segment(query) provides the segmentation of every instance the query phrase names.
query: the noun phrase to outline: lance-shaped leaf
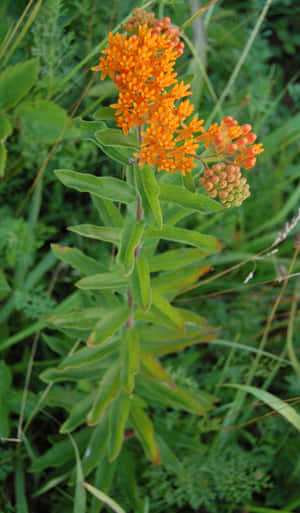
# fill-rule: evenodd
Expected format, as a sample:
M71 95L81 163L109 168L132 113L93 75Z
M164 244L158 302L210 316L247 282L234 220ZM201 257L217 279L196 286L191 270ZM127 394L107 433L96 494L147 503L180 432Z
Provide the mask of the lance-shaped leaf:
M126 274L130 274L133 271L135 258L135 250L139 243L142 237L144 230L144 221L140 220L140 221L135 222L129 217L128 217L122 231L120 247L117 258L117 262L125 268Z
M92 258L86 255L81 251L76 248L72 248L67 246L62 246L59 244L51 244L51 248L55 256L62 261L68 264L72 267L77 270L84 275L88 275L92 273L98 273L106 271L106 266Z
M103 227L87 224L79 225L68 227L69 230L78 234L82 236L94 239L112 243L118 245L120 242L120 236L121 232L119 228L107 227Z
M161 230L149 226L144 233L144 237L150 239L163 239L182 243L191 245L197 247L208 254L210 254L219 251L223 246L222 242L213 236L209 235L201 234L195 231L164 225Z
M87 346L96 346L102 343L110 337L126 323L131 313L131 309L127 306L121 306L109 312L106 312L102 318L96 325L94 330L87 341Z
M142 309L146 311L151 307L152 294L150 280L150 275L148 261L146 257L141 255L136 259L134 271L131 275L130 284L131 293L135 304Z
M184 268L191 264L198 262L210 253L208 253L195 248L180 248L182 249L169 250L150 257L149 262L150 270L151 272L162 271L172 271L177 269Z
M60 429L60 433L64 434L65 433L70 433L80 425L85 423L85 419L87 414L90 410L93 404L96 394L92 393L75 404L71 410L70 414L66 421L62 425Z
M7 151L5 146L3 142L0 142L0 177L3 177L5 173L6 162L7 158Z
M38 59L34 58L22 63L7 67L0 75L0 109L12 107L27 94L38 78Z
M136 433L144 449L146 455L151 461L157 465L160 465L160 456L159 449L154 436L154 430L153 425L150 419L143 409L139 407L135 404L131 404L130 417Z
M123 225L123 220L119 210L114 204L111 200L105 199L92 195L91 196L93 204L94 204L104 225L109 226L117 227L121 228Z
M121 342L121 363L122 367L121 372L121 382L123 386L128 393L132 392L134 388L135 378L139 368L139 342L138 338L134 329L126 329L123 338Z
M141 370L142 374L146 377L166 384L172 387L176 386L172 378L166 370L162 366L159 361L155 358L148 352L144 351L140 351L140 356Z
M140 176L140 180L137 180L137 184L141 194L143 200L143 193L146 197L152 212L156 225L160 228L162 227L163 221L160 203L159 197L160 189L155 176L153 169L148 165L144 165L141 169L136 167L136 173Z
M132 133L125 135L120 129L110 128L106 128L108 129L101 130L96 133L97 138L100 143L105 146L114 146L118 147L131 148L137 150L139 146L138 138L136 133Z
M106 410L109 405L116 397L119 394L121 385L120 382L120 373L119 362L117 362L109 368L104 375L102 379L92 408L89 413L87 417L87 421L88 425L94 425L98 423L102 418Z
M198 415L205 415L207 408L207 398L203 404L196 400L194 396L187 391L176 387L170 387L162 383L155 381L148 382L143 376L139 376L138 383L139 391L144 398L155 401L159 404L165 406L183 410ZM210 405L211 409L214 406Z
M164 184L160 184L160 199L166 201L175 203L185 208L191 209L205 214L219 211L224 210L224 207L219 203L207 197L207 196L189 191L180 186L174 185Z
M11 288L8 283L5 275L3 271L0 270L0 300L1 300L9 294L11 290Z
M60 181L65 185L81 192L87 192L99 197L123 203L130 203L136 199L136 194L134 188L129 185L125 182L116 178L110 177L99 177L86 173L73 172L72 170L61 169L54 171Z
M0 114L0 141L4 142L7 137L12 134L13 129L12 125L9 119L4 115Z
M120 287L125 287L128 283L128 279L119 273L115 272L105 273L93 275L80 280L75 284L78 288L90 290L105 289L117 289Z
M114 145L106 145L101 142L103 139L103 134L104 130L95 132L94 136L97 146L100 147L103 152L109 157L119 163L123 165L128 165L129 162L133 155L136 150L137 149L129 145L128 146ZM125 137L123 133L123 137Z
M194 266L179 270L174 272L161 274L157 277L152 280L152 286L161 293L172 291L179 291L188 287L195 283L200 277L208 272L211 268L211 266L207 265L205 266Z
M151 326L143 327L141 326L136 328L141 344L142 349L149 352L155 356L162 356L171 353L175 353L180 351L187 347L204 342L206 343L216 338L216 333L211 330L206 328L202 329L198 326L194 326L187 323L185 326L185 332L183 333L166 328L166 322L164 326Z
M49 323L61 328L70 328L74 329L83 330L93 329L95 325L99 320L105 316L106 312L103 308L97 307L93 307L89 308L84 308L60 315L54 315L49 317L48 320Z
M109 441L108 448L109 460L111 461L115 460L118 456L122 447L124 439L124 433L129 414L131 401L129 395L125 392L121 391L119 395L113 402L110 407L109 414Z
M104 120L102 121L110 120L114 120L115 118L115 110L110 107L103 107L103 106L96 110L96 111L93 115L94 119L99 120Z
M100 347L94 348L89 348L85 347L74 354L65 358L57 368L44 370L40 376L42 380L48 383L55 382L64 381L68 379L72 380L83 379L87 377L97 379L98 375L102 375L103 371L116 354L119 349L119 339L103 343Z
M174 328L184 331L185 327L184 326L184 322L180 314L175 307L174 307L156 290L152 290L152 304L151 309L152 313L162 316L162 319Z
M107 449L107 443L109 431L107 430L109 429L108 414L106 413L103 417L101 421L95 427L90 438L89 442L86 447L85 451L83 455L82 462L84 476L87 476L99 465L105 454Z

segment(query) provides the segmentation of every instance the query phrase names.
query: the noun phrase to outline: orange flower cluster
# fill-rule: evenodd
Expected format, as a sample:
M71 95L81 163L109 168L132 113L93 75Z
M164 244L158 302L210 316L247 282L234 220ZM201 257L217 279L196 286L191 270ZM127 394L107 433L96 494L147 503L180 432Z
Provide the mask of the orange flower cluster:
M235 206L240 206L245 199L250 195L249 186L245 177L241 176L240 167L231 164L226 166L224 163L214 164L211 169L207 168L204 173L204 176L200 178L200 182L208 192L211 198L219 197L221 201L226 207Z
M158 28L159 34L152 28L144 25L138 27L138 34L127 35L109 34L109 45L104 51L105 56L100 58L100 64L92 69L102 71L101 79L108 74L114 81L120 92L117 103L110 106L116 109L117 123L126 135L133 126L149 125L142 135L141 152L135 155L139 160L140 166L147 162L150 166L158 165L158 171L163 170L174 173L180 171L183 175L197 165L193 161L198 144L194 135L203 132L203 120L198 121L195 116L188 124L184 121L192 112L194 107L187 99L178 104L179 100L191 94L189 85L177 81L177 75L174 71L175 62L178 55L178 48L174 44L167 31L163 31Z
M179 34L179 28L171 24L171 21L169 17L165 17L160 19L156 19L153 12L148 13L144 10L139 8L135 8L133 12L133 17L128 20L126 24L121 24L123 30L125 30L129 34L137 34L140 26L147 24L148 28L152 28L152 34L165 34L169 40L171 45L177 50L177 56L183 55L184 45L181 41L180 43Z
M264 151L262 144L253 144L257 137L252 131L252 126L249 124L239 126L237 121L230 116L226 116L221 122L220 126L216 123L210 127L208 131L198 137L198 141L205 141L205 145L207 149L211 148L216 156L226 159L232 159L233 163L246 169L250 169L256 164L256 160L255 156Z

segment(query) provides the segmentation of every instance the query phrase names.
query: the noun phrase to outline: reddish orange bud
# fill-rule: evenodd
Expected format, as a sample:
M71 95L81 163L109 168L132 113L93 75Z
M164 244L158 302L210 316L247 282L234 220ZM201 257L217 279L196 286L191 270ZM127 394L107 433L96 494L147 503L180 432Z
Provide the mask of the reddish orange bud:
M247 124L243 125L240 127L244 135L249 134L247 133L251 132L252 128L252 125L250 124Z
M246 138L247 140L247 144L251 144L254 143L257 138L257 135L253 133L249 133Z
M253 158L249 158L245 160L241 163L243 167L243 168L248 169L249 169L255 166L256 162L256 158L255 157Z

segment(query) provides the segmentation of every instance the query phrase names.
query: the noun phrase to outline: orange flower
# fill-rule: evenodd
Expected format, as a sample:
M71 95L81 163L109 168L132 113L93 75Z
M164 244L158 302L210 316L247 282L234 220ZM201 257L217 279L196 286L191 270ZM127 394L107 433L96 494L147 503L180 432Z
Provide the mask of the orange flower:
M211 147L215 155L225 160L232 158L233 163L238 165L246 169L252 168L256 164L256 159L254 156L264 151L262 144L252 144L257 138L256 134L252 133L252 126L249 124L239 126L237 121L230 116L226 116L221 122L220 126L216 123L209 128L209 130L202 135L198 137L198 141L205 141L205 145L207 149Z

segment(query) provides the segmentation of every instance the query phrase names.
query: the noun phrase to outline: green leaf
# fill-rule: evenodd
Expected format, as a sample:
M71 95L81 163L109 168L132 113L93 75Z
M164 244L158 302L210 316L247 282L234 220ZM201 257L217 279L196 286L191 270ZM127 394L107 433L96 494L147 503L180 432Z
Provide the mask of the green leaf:
M114 205L112 201L95 196L92 194L91 196L93 204L97 210L101 220L104 225L109 226L120 228L123 226L123 219L118 208Z
M187 391L176 387L170 387L163 383L155 381L149 382L140 376L138 380L139 392L147 399L151 400L152 396L153 401L156 400L158 404L165 406L183 410L198 415L205 415L207 409L207 398L204 405L197 401L193 395ZM213 408L211 404L209 409Z
M92 406L94 398L94 394L90 394L75 404L71 410L70 414L66 421L64 422L60 428L60 433L63 434L72 432L75 429L82 424L85 424L86 415L87 415Z
M102 130L98 131L95 135L100 144L104 146L112 146L128 148L137 149L139 148L139 144L138 139L136 134L132 133L125 135L121 130L113 128L109 128Z
M0 115L0 141L4 142L7 137L12 134L13 128L10 121L5 115L1 114Z
M121 230L119 228L107 227L101 227L93 225L87 224L81 224L83 225L78 225L70 227L67 229L78 234L82 236L98 240L109 242L118 245L120 241Z
M224 207L219 203L209 198L205 195L200 194L191 192L180 186L174 185L160 184L160 199L164 201L173 202L185 208L191 209L206 214L219 211L224 210Z
M0 270L0 300L4 299L10 292L11 290L11 288L8 283L6 279L6 277L3 271Z
M169 226L164 225L161 231L153 227L149 227L145 229L144 235L145 239L163 239L178 242L195 246L207 254L210 254L218 251L222 249L223 245L221 241L210 235L201 234L195 231Z
M300 416L294 408L287 403L276 396L264 390L259 389L255 387L244 385L229 384L224 386L233 387L251 394L261 401L268 405L271 409L275 411L284 417L300 432Z
M19 63L13 66L8 66L0 75L0 109L12 107L27 94L38 78L38 59L34 58L22 63Z
M144 449L146 455L155 465L160 465L160 458L159 449L154 437L154 430L153 425L150 419L143 409L139 407L133 403L131 407L130 415L134 428L139 439Z
M87 483L84 483L85 488L93 495L99 500L110 507L115 513L126 513L124 509L116 503L113 499L103 492L102 491Z
M198 262L204 258L208 253L195 248L180 248L182 249L169 250L150 257L149 262L150 270L151 272L162 271L172 271L177 269L184 268L190 264Z
M72 248L67 246L62 246L59 244L51 244L51 248L55 256L62 261L68 264L72 267L77 270L84 275L88 275L92 273L98 273L102 272L106 270L106 266L92 258L86 255L81 251L76 248Z
M176 291L176 293L190 286L196 282L199 278L211 270L211 265L201 266L193 266L189 267L169 273L165 273L161 274L152 280L152 285L155 289L161 293Z
M22 134L24 138L31 140L33 139L42 143L53 143L58 139L68 122L68 115L65 110L54 103L44 100L40 100L33 103L26 102L21 103L16 110L16 115L20 118L22 127ZM74 137L78 134L75 129L70 126L64 131L64 137Z
M111 177L99 177L85 173L80 173L64 169L55 170L55 173L60 181L65 185L81 192L87 192L96 196L107 199L123 203L130 203L136 199L136 194L134 188L129 185L125 182L119 179Z
M124 287L128 285L128 279L122 275L116 272L110 273L105 273L93 275L83 279L77 282L76 286L82 289L94 290L103 289L117 289L120 287Z
M103 121L110 120L114 120L115 118L115 110L110 107L99 107L101 108L97 109L93 116L96 120L105 120Z
M133 270L135 261L135 252L136 248L140 242L144 231L144 221L140 220L140 221L135 222L128 216L123 228L121 236L121 240L120 247L117 258L117 262L125 268L126 275L131 274Z
M94 469L100 465L103 458L107 450L107 442L109 434L108 427L108 416L109 415L105 414L101 421L97 425L93 430L90 440L86 447L83 457L82 461L83 469L84 476L88 476Z
M141 351L140 354L141 371L147 378L164 383L171 387L175 387L175 384L172 378L167 371L163 368L158 360L153 357L150 353L145 351Z
M121 341L121 366L122 364L121 373L121 383L127 392L130 393L133 391L135 382L135 375L137 374L139 367L139 341L137 336L135 330L127 328Z
M97 395L92 408L89 413L87 417L87 422L89 426L94 425L100 422L106 410L109 405L116 397L119 394L121 385L120 382L120 373L119 362L117 362L107 370L102 379L98 390Z
M115 460L118 456L121 450L123 444L124 438L124 433L129 414L131 401L129 395L126 393L121 391L120 395L114 400L110 407L109 418L109 442L108 447L109 461Z
M141 255L135 260L135 267L131 276L130 286L131 292L134 302L134 304L146 311L150 309L152 298L152 292L151 288L149 267L147 258Z
M149 352L155 356L160 356L181 351L187 347L189 347L195 344L206 343L216 338L216 334L208 329L202 329L198 326L192 326L188 324L185 325L185 333L174 331L165 327L167 323L163 326L158 327L154 326L141 327L137 328L138 334L141 344L142 349Z
M98 323L101 318L106 315L106 311L102 308L98 307L93 307L89 308L85 308L69 312L70 313L59 315L53 315L48 318L49 323L53 324L58 327L63 328L69 328L81 330L90 330L94 328L96 323Z
M57 468L62 466L69 461L74 461L74 452L72 444L69 437L67 438L64 436L62 441L58 441L47 451L45 453L34 460L30 468L30 472L41 472L45 469L51 467ZM84 428L75 434L74 438L79 447L85 447L89 439L90 435L90 428Z
M102 343L109 338L126 323L131 313L131 309L127 306L121 306L111 311L105 313L101 320L97 323L95 328L89 338L87 342L88 346L94 346L98 345Z
M103 131L104 130L96 131L94 135L96 143L107 156L119 163L126 166L130 160L133 156L134 148L130 146L115 146L105 145L100 142L101 138L101 135L99 136Z
M136 167L136 172L140 177L140 181L138 180L141 184L140 189L142 186L143 192L146 197L154 218L157 226L161 229L163 222L163 220L160 203L159 199L160 189L153 170L149 165L145 165L140 169ZM143 194L141 194L142 200L143 204Z
M195 186L193 178L191 173L187 173L182 177L184 185L186 189L193 193L195 192Z
M73 513L85 513L86 509L86 493L85 489L83 485L83 473L82 468L79 451L76 443L72 435L69 435L74 449L76 460L76 480L75 487L74 506Z
M173 307L157 290L152 290L152 303L151 310L155 315L157 311L162 316L162 320L170 324L174 328L176 328L183 332L185 328L184 322L180 314L175 307Z
M5 173L6 162L7 158L7 151L5 146L3 142L0 142L0 177L3 177Z

